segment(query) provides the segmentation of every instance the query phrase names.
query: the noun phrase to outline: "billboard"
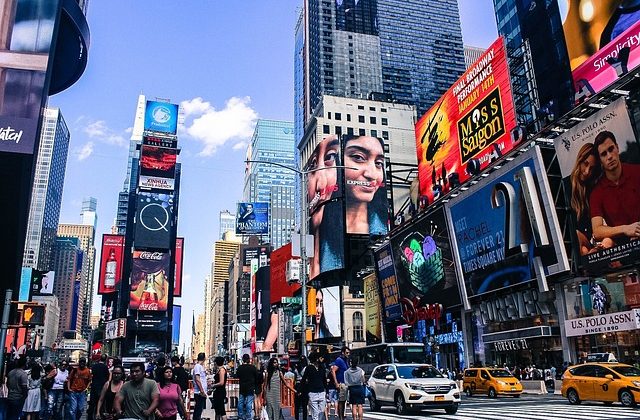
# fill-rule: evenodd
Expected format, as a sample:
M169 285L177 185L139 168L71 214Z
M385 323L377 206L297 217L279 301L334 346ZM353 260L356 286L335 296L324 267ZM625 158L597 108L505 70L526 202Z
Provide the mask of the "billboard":
M118 286L122 278L122 266L124 258L125 237L121 235L104 234L102 240L102 246L100 267L98 289L98 294L112 293L118 290Z
M342 338L342 325L341 321L342 309L342 302L340 296L340 286L331 286L333 287L320 288L316 290L315 302L316 304L314 320L313 338L315 341L320 340L326 340L331 341L337 338Z
M309 279L313 279L322 273L344 268L344 230L343 183L343 171L333 167L341 165L341 150L340 141L336 135L330 135L320 140L304 166L305 171L309 171L306 185L308 213L308 233L314 237L314 255L310 256Z
M183 268L184 246L184 238L176 238L175 251L175 257L174 284L173 293L173 297L180 297L182 294L182 280Z
M432 320L428 316L428 310L434 305L443 305L446 310L461 304L456 274L452 254L444 209L440 207L414 221L401 230L396 230L390 238L390 242L394 261L402 311L402 322L412 326L420 321Z
M381 302L384 313L384 318L385 322L391 322L400 320L402 315L400 301L400 292L395 269L392 249L390 244L388 243L374 251L374 255L377 277L380 283L380 290Z
M163 137L159 136L148 135L144 135L142 139L142 144L144 145L175 149L177 146L177 139L172 137L172 138Z
M55 279L55 271L51 271L45 272L33 269L32 273L31 282L31 290L30 297L36 296L51 295L53 294L53 291Z
M536 146L509 162L469 189L445 204L449 231L456 233L450 237L463 301L466 308L470 307L468 298L538 279L541 291L547 288L545 276L567 271L569 266L540 149Z
M4 152L30 155L35 153L41 108L45 104L49 94L49 81L46 70L51 66L50 57L53 38L59 17L60 0L15 0L11 2L3 2L3 11L0 24L3 30L0 64L0 70L3 75L0 85L0 152Z
M173 305L172 328L172 346L176 349L179 345L180 334L181 316L181 305Z
M293 259L291 253L292 245L289 243L275 250L271 253L270 270L270 303L275 304L280 303L282 297L290 297L294 296L294 293L299 290L301 286L298 284L288 284L286 277L286 267L287 261Z
M271 320L270 289L270 271L268 267L260 267L255 274L255 287L256 327L256 341L264 342L271 325ZM273 337L274 343L276 337Z
M640 202L636 203L640 186L640 158L637 139L634 134L624 99L620 98L554 139L556 151L575 228L575 234L573 238L574 251L583 268L596 273L604 269L617 267L635 262L640 255Z
M140 166L139 187L142 189L156 189L169 190L173 191L175 187L175 173L178 151L177 149L152 146L142 145L140 155Z
M74 272L74 277L70 279L73 286L73 298L72 303L71 318L69 326L69 330L75 330L77 326L78 320L78 312L80 296L82 281L82 270L84 257L84 253L82 251L78 251L76 260L76 264Z
M601 91L636 67L640 64L640 16L638 3L619 0L601 0L590 5L587 15L580 11L584 8L575 0L569 2L569 8L562 4L563 20L563 29L572 70L575 89L575 101L579 104L589 97Z
M134 243L136 248L171 249L170 243L173 214L174 198L173 194L165 194L144 192L140 192L137 196Z
M144 123L144 130L174 136L176 135L178 120L178 105L165 102L147 100L146 105Z
M388 231L388 207L385 175L386 170L383 140L375 137L352 135L344 135L342 139L343 153L343 164L350 169L344 169L346 205L346 232L350 234L362 234L374 236L385 235Z
M119 318L106 322L105 327L105 340L112 340L118 338L122 338L126 337L126 332L127 318Z
M168 286L168 278L170 259L170 254L166 252L133 251L133 264L131 272L130 297L130 301L129 308L133 310L150 311L167 311L169 287Z
M261 246L257 247L243 247L242 252L243 260L243 272L245 267L250 268L252 264L252 260L257 260L257 266L260 267L266 266L269 264L270 252L270 247L266 246Z
M511 137L511 132L516 126L516 118L512 96L506 51L503 38L499 38L487 50L420 119L416 125L416 143L417 147L420 194L430 204L452 189L463 183L473 175L477 174L514 147Z
M382 343L381 318L381 308L380 299L378 291L378 283L376 275L374 273L364 277L365 314L365 319L366 341L367 345Z
M238 203L236 215L236 234L241 235L267 235L269 232L269 203L263 202L250 202L248 203Z

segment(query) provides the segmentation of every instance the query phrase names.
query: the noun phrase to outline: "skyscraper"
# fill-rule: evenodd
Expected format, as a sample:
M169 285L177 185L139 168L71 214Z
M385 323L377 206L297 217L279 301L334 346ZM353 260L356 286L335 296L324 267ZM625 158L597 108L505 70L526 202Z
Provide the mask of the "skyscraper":
M97 228L97 212L96 214L97 206L97 199L93 197L85 197L83 200L80 214L81 224L84 225L90 225L94 227L94 232Z
M68 152L70 134L64 119L59 109L55 108L46 108L44 113L34 179L25 246L23 266L35 268L39 270L47 271L51 269L51 260L59 219Z
M225 233L230 231L235 233L236 222L235 219L235 215L228 210L222 210L219 215L219 240L222 240Z
M295 172L278 166L260 163L249 163L245 171L245 180L243 196L244 201L263 202L269 202L271 206L270 217L270 234L269 241L274 249L281 246L289 240L291 230L294 223L295 201L294 189L296 180ZM295 168L293 123L289 122L262 119L257 122L247 154L249 160L274 162L286 166Z
M81 246L81 241L77 238L64 238L58 237L55 241L53 260L53 269L56 273L56 280L54 283L54 294L58 299L60 310L58 333L58 339L60 339L65 331L74 331L79 335L81 332L81 322L85 308L85 297L83 284L85 280L82 268L84 263L84 255Z
M477 61L487 49L472 46L464 45L464 53L465 65L467 69Z

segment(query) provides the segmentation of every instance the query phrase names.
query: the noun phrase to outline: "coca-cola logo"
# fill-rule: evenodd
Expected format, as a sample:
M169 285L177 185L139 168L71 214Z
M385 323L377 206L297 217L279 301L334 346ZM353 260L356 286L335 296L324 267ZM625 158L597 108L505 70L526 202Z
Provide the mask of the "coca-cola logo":
M164 253L160 252L151 252L145 251L140 253L138 257L139 259L152 260L160 261L164 258Z
M443 311L443 306L440 304L432 304L420 305L420 297L414 297L413 300L406 298L401 298L400 301L402 308L402 315L406 323L410 325L415 325L420 320L432 320L436 321L436 327L439 327L439 321Z

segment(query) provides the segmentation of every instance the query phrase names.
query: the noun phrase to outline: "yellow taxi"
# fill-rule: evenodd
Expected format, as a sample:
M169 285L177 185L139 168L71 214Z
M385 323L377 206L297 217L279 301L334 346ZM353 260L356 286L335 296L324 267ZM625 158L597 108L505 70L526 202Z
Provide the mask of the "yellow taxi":
M519 380L512 375L507 369L497 368L469 368L465 370L463 382L463 390L469 397L475 393L486 394L491 398L495 398L499 395L512 395L518 398L523 391L523 387Z
M567 398L570 404L579 404L583 401L601 401L610 404L617 401L621 402L623 406L630 407L635 406L636 402L640 400L640 369L622 363L586 363L568 368L562 376L562 395Z

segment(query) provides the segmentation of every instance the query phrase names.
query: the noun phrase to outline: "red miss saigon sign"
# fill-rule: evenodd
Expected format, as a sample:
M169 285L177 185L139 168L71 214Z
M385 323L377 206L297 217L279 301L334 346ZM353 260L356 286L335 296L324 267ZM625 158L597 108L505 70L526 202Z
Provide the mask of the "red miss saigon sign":
M510 79L505 46L503 38L499 38L486 51L416 124L416 137L420 190L420 195L427 198L429 204L490 165L493 161L512 149L511 132L516 126L516 118L511 91Z

